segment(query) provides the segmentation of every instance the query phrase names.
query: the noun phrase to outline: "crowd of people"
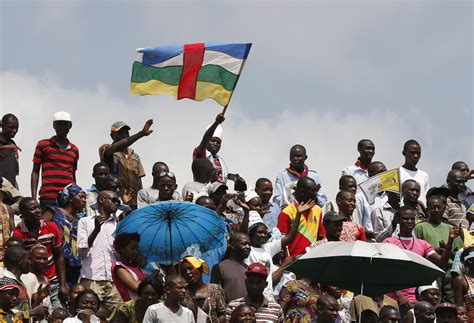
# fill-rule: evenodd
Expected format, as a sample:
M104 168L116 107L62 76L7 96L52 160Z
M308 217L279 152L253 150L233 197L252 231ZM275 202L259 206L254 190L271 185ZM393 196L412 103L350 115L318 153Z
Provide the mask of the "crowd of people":
M380 192L372 204L357 185L388 170L382 161L374 161L375 143L368 139L360 140L357 147L359 154L354 163L343 169L339 181L339 191L334 198L328 195L318 173L307 164L307 153L304 146L297 144L289 149L289 165L273 179L258 178L253 185L237 174L230 172L219 152L223 141L222 114L207 128L192 155L191 169L194 181L187 183L178 193L176 176L165 162L157 161L152 168L152 187L143 187L141 178L147 174L139 156L131 147L137 141L152 134L153 120L148 120L140 131L130 135L131 128L123 121L113 123L110 130L111 143L99 146L97 160L92 170L93 184L76 183L76 174L80 149L67 137L73 125L70 114L61 110L53 116L54 137L38 141L33 157L30 191L18 185L19 157L21 150L14 140L20 125L18 118L10 112L2 117L0 140L0 322L332 322L474 322L474 194L466 184L474 175L465 162L455 161L447 171L446 185L430 187L428 173L418 168L422 146L415 140L408 140L403 147L404 164L399 167L401 190ZM319 282L317 277L301 277L288 270L287 266L312 249L329 242L358 242L387 243L420 255L446 271L445 275L428 286L417 286L374 297L363 296L356 290L345 290ZM172 264L150 263L140 249L140 233L115 233L116 225L135 210L154 204L172 202L193 203L214 211L226 223L226 234L214 264L193 253Z

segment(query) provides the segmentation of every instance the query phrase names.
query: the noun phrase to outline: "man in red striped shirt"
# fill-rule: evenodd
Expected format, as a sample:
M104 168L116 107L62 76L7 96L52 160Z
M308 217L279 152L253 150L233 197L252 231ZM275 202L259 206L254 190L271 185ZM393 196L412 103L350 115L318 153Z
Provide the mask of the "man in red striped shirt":
M71 114L61 111L54 114L53 128L55 129L56 135L48 139L44 139L39 141L36 147L33 160L33 168L31 176L31 192L33 199L37 198L39 178L39 174L41 169L41 175L42 185L39 192L40 204L43 209L48 206L53 206L57 205L57 193L62 190L65 186L76 181L76 173L79 156L79 151L77 147L68 140L67 136L72 126Z

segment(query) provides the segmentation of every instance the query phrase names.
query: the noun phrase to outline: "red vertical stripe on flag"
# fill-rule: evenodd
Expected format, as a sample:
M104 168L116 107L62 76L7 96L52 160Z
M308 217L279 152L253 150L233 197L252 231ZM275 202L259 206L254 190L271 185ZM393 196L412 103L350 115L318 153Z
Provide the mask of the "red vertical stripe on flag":
M191 99L195 99L196 85L197 77L203 61L204 52L205 48L204 43L197 43L195 44L185 44L184 48L183 69L178 89L178 99L187 98Z

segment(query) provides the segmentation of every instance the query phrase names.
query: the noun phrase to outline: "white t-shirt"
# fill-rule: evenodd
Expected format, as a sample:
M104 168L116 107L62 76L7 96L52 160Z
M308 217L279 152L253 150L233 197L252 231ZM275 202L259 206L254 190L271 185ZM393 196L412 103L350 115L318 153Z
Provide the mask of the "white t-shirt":
M84 322L78 318L78 315L77 315L74 317L67 318L62 322L65 323L77 323ZM100 320L97 316L93 315L92 314L90 319L91 323L99 323L100 321Z
M143 323L194 323L195 321L192 311L185 307L180 306L179 310L175 313L170 310L164 303L157 303L159 304L154 304L148 307L143 320Z
M427 173L419 169L416 171L412 171L407 169L402 166L400 168L400 176L401 184L403 184L406 180L411 179L412 179L419 183L420 187L421 187L419 200L423 202L424 205L426 205L426 194L429 188L429 177Z
M265 244L259 248L251 246L251 251L248 258L244 261L247 266L253 263L261 263L265 265L269 270L269 274L267 278L267 285L263 293L266 298L271 301L274 301L273 292L272 273L279 268L272 264L274 263L272 259L277 253L281 251L281 239L278 239L271 242Z

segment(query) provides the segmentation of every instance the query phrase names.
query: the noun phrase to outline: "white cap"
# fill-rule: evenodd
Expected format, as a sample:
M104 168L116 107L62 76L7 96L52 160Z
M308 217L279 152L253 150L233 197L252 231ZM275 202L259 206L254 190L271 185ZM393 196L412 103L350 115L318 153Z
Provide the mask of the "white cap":
M249 214L249 222L248 227L249 229L255 225L261 223L265 224L266 227L266 225L263 221L260 215L257 211L250 211ZM267 227L268 229L268 226Z
M67 112L63 111L59 111L54 114L53 121L67 121L72 122L71 115Z
M222 140L223 138L223 129L221 125L218 125L216 128L212 137L216 137ZM208 125L210 126L207 126L206 130L210 128L213 125Z
M245 192L245 202L249 202L252 199L256 197L260 197L259 196L253 189L251 189Z

